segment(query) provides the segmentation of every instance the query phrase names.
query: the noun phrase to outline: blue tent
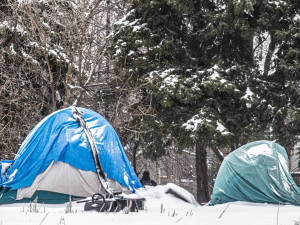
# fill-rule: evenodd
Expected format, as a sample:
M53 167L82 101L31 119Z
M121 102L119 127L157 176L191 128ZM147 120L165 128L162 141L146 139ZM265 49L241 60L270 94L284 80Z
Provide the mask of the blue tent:
M288 157L284 148L280 145L274 142L268 141L256 141L242 146L225 157L220 168L214 185L210 203L212 205L236 201L242 201L264 203L300 205L300 190L295 183L289 172L288 165Z
M101 182L99 182L91 148L87 135L72 113L75 107L70 107L50 114L34 127L22 144L13 162L9 168L2 171L0 178L0 197L3 193L15 195L16 200L22 201L34 198L40 193L39 197L41 202L44 194L48 196L44 201L50 200L49 193L52 193L53 198L61 199L62 196L68 196L86 197L90 196L96 192L101 192ZM106 175L109 188L115 191L123 191L127 190L133 192L142 186L131 166L128 160L118 137L112 126L101 116L95 112L84 108L78 108L82 113L82 117L85 121L87 127L90 131L96 144L97 152L104 174ZM4 195L0 199L0 203L10 202L11 198Z

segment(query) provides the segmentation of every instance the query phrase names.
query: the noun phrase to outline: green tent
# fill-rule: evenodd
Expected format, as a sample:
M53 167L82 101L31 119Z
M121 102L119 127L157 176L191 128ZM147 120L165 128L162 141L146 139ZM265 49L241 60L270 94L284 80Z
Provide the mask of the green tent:
M300 190L295 183L289 172L288 165L288 157L284 148L275 142L265 141L258 141L244 145L231 153L224 159L224 160L219 170L215 183L211 197L210 205L220 204L228 202L238 201L242 201L263 203L286 204L300 205Z
M25 198L21 200L16 201L17 197L17 190L11 190L6 188L0 187L0 205L3 204L9 204L18 202L19 203L27 203L37 201L38 203L57 204L68 202L69 200L74 201L82 199L82 197L71 196L69 195L54 192L44 191L36 191L33 195L33 196L29 198Z

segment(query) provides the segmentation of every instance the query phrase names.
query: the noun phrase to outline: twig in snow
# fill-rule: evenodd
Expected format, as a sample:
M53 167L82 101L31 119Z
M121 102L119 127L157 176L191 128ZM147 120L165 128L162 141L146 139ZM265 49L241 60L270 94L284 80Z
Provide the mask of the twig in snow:
M72 207L72 200L70 195L69 197L69 201L66 206L65 213L72 213L73 212Z
M50 213L48 212L44 217L41 222L40 225L42 225L42 224L48 215Z
M186 216L189 216L187 215L192 216L193 215L193 211L191 209L190 213L189 211L187 211Z
M229 206L230 204L229 202L227 206L221 214L220 213L219 220L221 218Z
M124 209L124 213L127 214L129 214L130 210L130 208L129 207L125 207Z
M59 225L65 225L65 220L62 216L58 224Z
M175 209L172 215L172 217L175 217L176 216L176 212Z
M278 225L279 211L280 203L279 201L277 212L277 225Z
M299 217L299 221L294 221L294 225L300 225L300 219Z
M178 223L182 218L183 220L183 217L174 222L177 223Z

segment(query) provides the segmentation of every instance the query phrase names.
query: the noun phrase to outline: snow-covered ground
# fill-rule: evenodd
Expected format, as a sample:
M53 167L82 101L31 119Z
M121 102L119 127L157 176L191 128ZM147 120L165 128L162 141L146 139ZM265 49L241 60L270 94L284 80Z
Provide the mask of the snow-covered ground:
M261 204L238 202L213 206L201 206L194 204L185 202L175 197L170 194L166 194L165 191L171 188L178 192L189 201L194 202L193 197L183 190L174 185L170 184L165 186L150 187L137 192L136 197L146 197L145 210L127 214L123 211L115 213L99 213L94 211L90 212L83 211L84 203L72 203L72 213L66 213L66 208L67 204L57 205L36 204L37 212L31 212L35 206L34 204L22 204L0 205L0 225L21 224L23 225L28 224L63 224L67 225L86 224L118 224L145 225L149 224L153 225L180 224L189 225L187 224L212 225L220 224L225 225L236 225L234 224L253 225L277 225L300 224L300 207L288 205L279 205Z

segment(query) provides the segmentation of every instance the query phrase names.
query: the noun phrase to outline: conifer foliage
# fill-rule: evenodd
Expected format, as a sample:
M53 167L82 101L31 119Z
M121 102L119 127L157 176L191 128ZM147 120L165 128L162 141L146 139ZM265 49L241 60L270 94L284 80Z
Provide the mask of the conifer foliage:
M140 87L142 97L152 99L148 103L151 107L152 117L135 117L134 122L146 124L149 128L157 127L163 131L155 134L143 133L141 147L148 154L165 154L168 144L178 150L185 148L194 148L196 152L196 165L198 190L197 197L199 202L207 202L209 198L207 179L206 151L211 148L222 161L222 155L218 149L225 147L233 150L248 141L265 138L278 138L281 143L290 146L294 145L298 125L294 122L297 117L299 91L295 88L298 84L299 44L299 5L296 1L289 3L277 0L263 1L209 1L153 0L151 1L132 1L132 6L129 12L117 25L111 39L113 44L109 49L110 54L116 59L118 72L121 80L126 76L126 85L130 88L132 84ZM153 145L159 138L165 145Z

